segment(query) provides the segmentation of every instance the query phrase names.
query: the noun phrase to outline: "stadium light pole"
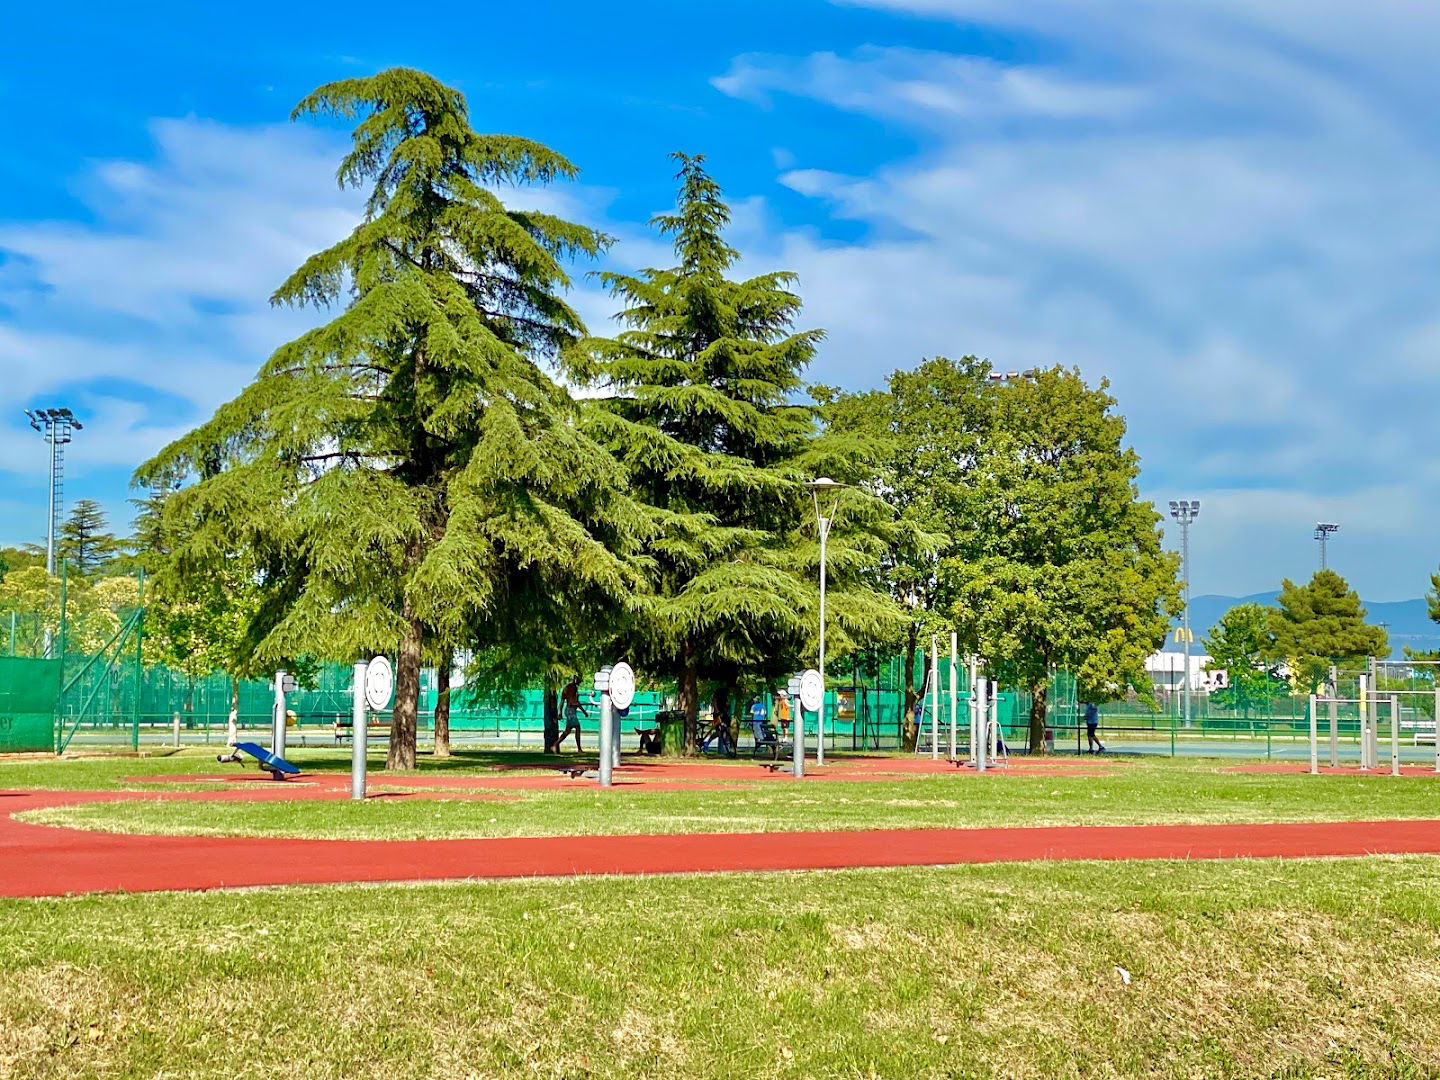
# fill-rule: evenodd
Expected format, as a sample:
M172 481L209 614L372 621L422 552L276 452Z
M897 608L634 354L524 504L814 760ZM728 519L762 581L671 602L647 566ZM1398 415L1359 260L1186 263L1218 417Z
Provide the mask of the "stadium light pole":
M840 491L851 486L826 477L821 477L806 484L811 491L816 515L820 546L819 581L819 606L818 667L821 685L821 699L817 717L817 750L816 763L819 767L824 765L825 709L826 684L825 680L827 541L838 505ZM828 515L823 512L820 502L821 495L832 496Z
M56 572L56 541L57 523L62 498L64 446L72 441L73 431L84 429L82 425L74 416L70 409L63 408L24 410L32 428L42 434L50 449L49 502L46 548L46 570L52 577Z
M1339 530L1339 524L1322 522L1315 525L1314 539L1319 542L1320 564L1320 571L1327 570L1327 545L1329 536Z
M1182 540L1182 560L1184 579L1183 638L1184 667L1183 678L1184 695L1182 699L1184 724L1187 728L1191 726L1191 702L1190 667L1191 641L1190 616L1191 577L1188 538L1188 529L1197 517L1200 510L1199 500L1170 500L1169 505L1171 517L1181 526Z

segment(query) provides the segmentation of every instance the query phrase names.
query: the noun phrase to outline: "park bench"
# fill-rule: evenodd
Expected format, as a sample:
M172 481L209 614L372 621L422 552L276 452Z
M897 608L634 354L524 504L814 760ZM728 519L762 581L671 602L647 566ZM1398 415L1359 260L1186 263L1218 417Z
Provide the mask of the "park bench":
M348 716L341 716L336 718L334 728L334 737L337 745L353 737L353 718ZM381 738L389 740L392 724L388 722L383 722L372 721L367 724L367 741Z

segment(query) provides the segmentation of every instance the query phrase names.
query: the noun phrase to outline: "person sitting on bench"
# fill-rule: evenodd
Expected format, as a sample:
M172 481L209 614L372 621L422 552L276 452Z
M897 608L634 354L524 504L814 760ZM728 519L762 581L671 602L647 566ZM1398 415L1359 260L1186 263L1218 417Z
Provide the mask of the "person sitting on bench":
M639 749L642 754L657 755L662 754L662 744L661 729L657 726L649 729L636 729L639 737Z

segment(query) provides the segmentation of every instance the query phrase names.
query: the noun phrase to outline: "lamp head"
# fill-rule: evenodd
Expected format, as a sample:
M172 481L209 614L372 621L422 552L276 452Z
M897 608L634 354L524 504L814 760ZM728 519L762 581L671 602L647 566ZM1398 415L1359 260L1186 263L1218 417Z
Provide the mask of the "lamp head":
M827 477L821 477L808 482L805 486L817 494L822 492L831 491L849 488L851 485L839 482Z

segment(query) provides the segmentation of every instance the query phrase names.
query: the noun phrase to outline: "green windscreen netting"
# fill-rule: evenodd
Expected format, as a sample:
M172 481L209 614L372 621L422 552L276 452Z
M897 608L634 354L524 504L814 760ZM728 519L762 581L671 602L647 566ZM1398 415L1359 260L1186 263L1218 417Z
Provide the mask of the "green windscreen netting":
M0 753L41 752L54 750L54 720L59 688L60 660L0 656Z

